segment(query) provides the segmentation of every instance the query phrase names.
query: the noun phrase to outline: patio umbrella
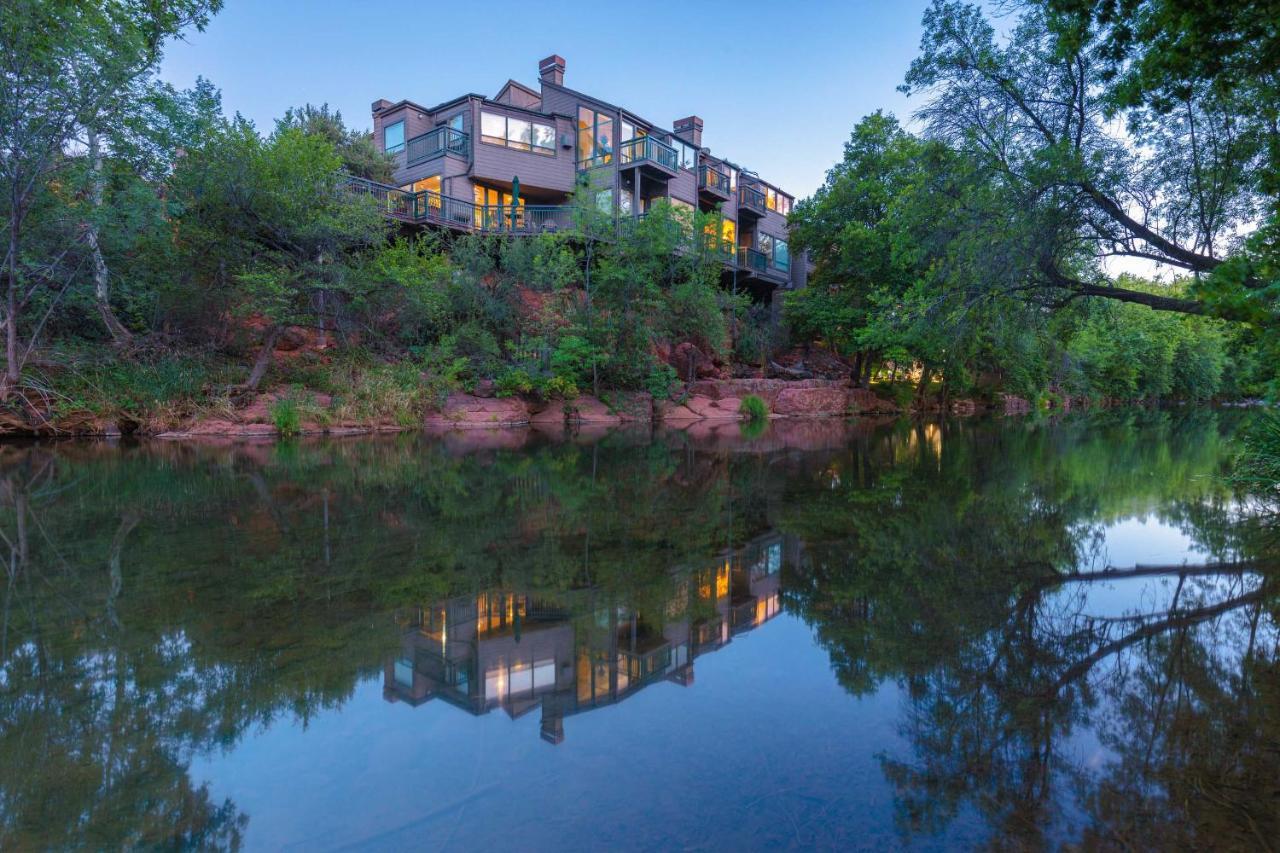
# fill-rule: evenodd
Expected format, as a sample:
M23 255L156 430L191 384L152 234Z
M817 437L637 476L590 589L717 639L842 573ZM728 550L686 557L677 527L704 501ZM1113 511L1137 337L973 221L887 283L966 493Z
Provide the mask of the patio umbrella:
M520 202L520 182L518 176L514 176L512 181L513 189L513 193L511 215L511 227L514 231L516 227L516 212Z

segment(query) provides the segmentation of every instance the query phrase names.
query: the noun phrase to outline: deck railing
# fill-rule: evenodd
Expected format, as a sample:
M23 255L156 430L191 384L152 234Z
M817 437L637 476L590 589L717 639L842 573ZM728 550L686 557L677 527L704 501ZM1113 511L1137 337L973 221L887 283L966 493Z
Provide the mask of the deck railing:
M447 153L453 153L464 157L469 155L469 134L449 127L440 127L407 140L405 147L406 155L406 166L411 166Z
M754 249L743 247L739 249L739 266L754 272L764 273L768 265L768 261L767 257L764 253Z
M738 188L739 202L740 207L755 211L762 215L766 212L766 200L764 192L752 187L746 185L740 184Z
M699 173L699 187L719 192L727 195L731 193L728 175L718 169L705 164L700 166Z
M632 165L648 161L653 162L670 171L678 171L678 159L675 149L652 136L641 136L622 142L619 147L619 161L621 165Z

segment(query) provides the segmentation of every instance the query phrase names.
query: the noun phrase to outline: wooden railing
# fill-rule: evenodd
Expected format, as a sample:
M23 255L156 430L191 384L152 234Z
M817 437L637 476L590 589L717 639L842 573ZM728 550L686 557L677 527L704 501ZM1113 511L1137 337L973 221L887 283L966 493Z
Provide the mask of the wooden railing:
M411 166L447 153L453 153L465 157L469 155L469 134L449 127L441 127L407 140L405 147L406 157L406 166Z

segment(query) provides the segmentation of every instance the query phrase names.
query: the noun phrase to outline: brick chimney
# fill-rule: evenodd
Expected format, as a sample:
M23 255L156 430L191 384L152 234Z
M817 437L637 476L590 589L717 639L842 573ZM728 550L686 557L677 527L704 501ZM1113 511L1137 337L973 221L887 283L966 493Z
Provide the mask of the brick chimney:
M391 106L391 102L384 98L373 102L372 105L372 113L376 114L388 107Z
M539 61L539 75L541 80L562 87L565 69L565 58L554 54Z
M696 115L676 120L673 125L673 134L697 148L701 148L701 140L703 125L702 119Z

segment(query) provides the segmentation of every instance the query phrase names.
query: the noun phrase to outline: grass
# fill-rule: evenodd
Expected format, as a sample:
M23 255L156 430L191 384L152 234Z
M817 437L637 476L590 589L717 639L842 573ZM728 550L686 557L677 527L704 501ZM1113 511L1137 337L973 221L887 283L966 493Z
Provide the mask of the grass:
M742 400L740 404L739 413L745 415L749 421L759 421L767 419L769 414L768 406L762 398L754 394L748 394Z

